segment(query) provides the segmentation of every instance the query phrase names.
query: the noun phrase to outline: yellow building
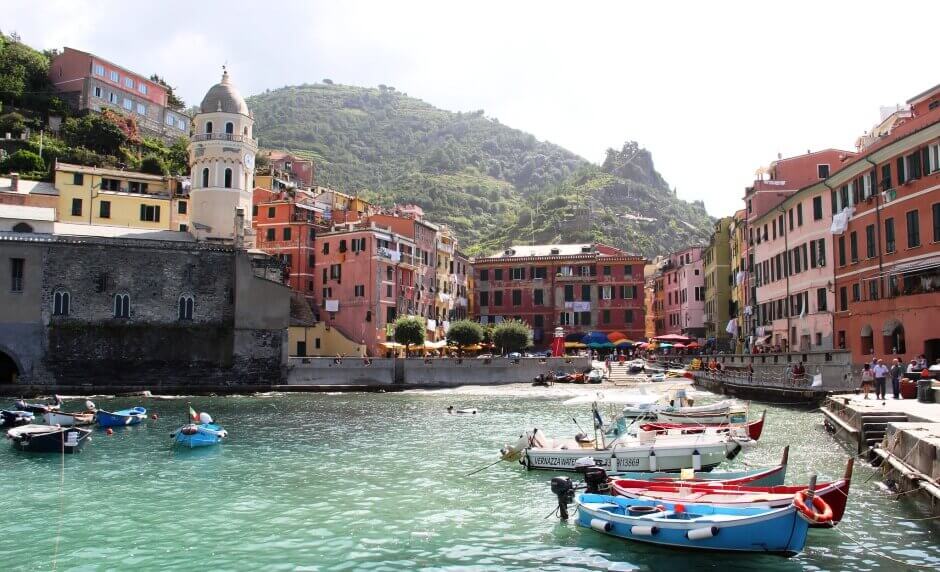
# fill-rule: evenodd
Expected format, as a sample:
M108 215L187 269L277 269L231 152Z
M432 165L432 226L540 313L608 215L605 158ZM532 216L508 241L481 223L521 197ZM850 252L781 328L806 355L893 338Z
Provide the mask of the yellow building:
M318 322L311 325L291 325L288 332L290 357L333 357L337 356L354 357L366 356L366 347L347 338L335 328L330 328L326 322Z
M115 169L90 167L56 162L54 185L59 194L57 204L57 218L59 222L113 226L144 229L185 231L189 230L189 199L183 192L183 182L174 178Z
M745 279L747 266L746 265L746 211L742 209L736 212L732 219L729 229L730 241L730 258L732 285L730 296L731 303L730 307L732 319L736 319L737 332L733 337L733 348L736 353L742 353L744 349L744 338L746 334L746 323L745 309L747 297L746 293L747 283Z

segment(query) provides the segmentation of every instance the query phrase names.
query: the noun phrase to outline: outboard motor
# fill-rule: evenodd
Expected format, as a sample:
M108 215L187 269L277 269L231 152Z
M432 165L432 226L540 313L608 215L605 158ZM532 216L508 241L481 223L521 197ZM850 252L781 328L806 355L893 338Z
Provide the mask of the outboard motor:
M561 519L566 521L569 517L568 510L568 505L574 502L574 485L569 477L554 477L551 481L551 490L557 497L559 514Z
M586 486L586 492L597 494L609 494L609 488L607 472L601 467L593 466L584 469L584 482Z

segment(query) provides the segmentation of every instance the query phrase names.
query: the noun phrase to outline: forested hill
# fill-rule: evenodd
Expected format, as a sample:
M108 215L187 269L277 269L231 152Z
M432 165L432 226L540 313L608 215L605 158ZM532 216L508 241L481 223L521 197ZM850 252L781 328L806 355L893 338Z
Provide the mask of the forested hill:
M557 241L566 242L598 240L651 256L707 239L712 223L700 202L690 204L676 198L662 177L655 171L650 153L629 142L620 150L609 150L606 162L600 167L555 144L539 141L533 135L503 125L481 111L458 113L441 110L389 87L369 88L322 83L273 90L248 98L256 120L255 132L264 148L287 149L316 161L318 184L347 192L358 192L381 204L414 203L422 207L430 220L452 226L468 253L490 252L512 243Z

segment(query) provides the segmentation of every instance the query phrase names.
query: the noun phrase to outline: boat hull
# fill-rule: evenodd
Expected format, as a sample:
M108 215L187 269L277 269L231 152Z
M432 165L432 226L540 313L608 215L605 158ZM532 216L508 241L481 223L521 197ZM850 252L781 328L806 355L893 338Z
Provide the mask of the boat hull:
M0 427L8 428L15 427L32 423L35 415L27 411L13 410L4 410L0 412Z
M74 427L66 428L59 428L35 425L27 425L9 430L7 435L11 440L15 449L26 452L47 453L62 453L71 454L80 451L89 440L91 430Z
M216 424L201 424L197 425L188 425L181 428L171 434L174 446L185 448L195 448L212 446L220 444L227 435L226 431ZM191 428L195 428L195 430L190 432Z
M693 467L695 462L693 456L697 450L700 457L700 468L706 470L716 467L737 451L733 449L729 450L729 443L695 445L691 444L678 446L657 444L635 445L629 447L618 447L614 453L610 448L600 450L591 448L573 449L556 449L530 448L526 450L521 461L528 469L574 471L576 462L580 459L588 457L593 458L595 465L603 468L609 472L628 471L646 472L653 471L677 471ZM731 447L738 446L732 443Z
M99 426L103 427L126 426L140 424L146 417L146 409L141 407L137 407L132 409L116 411L117 412L98 411L95 416L95 420Z
M578 502L578 521L580 525L619 538L653 544L698 550L764 552L791 556L800 553L805 545L809 523L799 515L792 503L787 507L775 509L748 508L730 509L691 504L677 512L675 504L656 501L626 499L604 495L583 494ZM629 507L654 507L659 504L665 509L652 515L632 516L628 514Z
M74 426L89 425L93 423L96 415L92 413L74 413L52 412L43 413L43 420L49 425L58 425L63 427L70 426Z
M742 424L734 424L676 423L662 421L658 421L642 424L640 428L647 431L657 431L680 430L685 434L693 434L705 432L706 429L712 429L723 432L731 431L740 428L745 429L749 438L755 441L760 438L764 425L766 411L760 419Z

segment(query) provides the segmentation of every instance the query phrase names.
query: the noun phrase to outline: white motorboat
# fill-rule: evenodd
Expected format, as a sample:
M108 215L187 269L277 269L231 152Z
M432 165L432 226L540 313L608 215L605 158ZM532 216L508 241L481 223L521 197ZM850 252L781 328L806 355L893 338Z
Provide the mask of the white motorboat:
M712 404L693 407L667 407L657 411L657 420L670 423L703 424L734 424L747 423L747 408L733 400L724 400Z
M741 445L729 435L709 432L692 435L657 435L653 432L640 431L638 435L624 435L600 447L582 435L575 439L554 439L537 429L523 433L514 445L504 447L500 452L504 460L518 460L528 469L574 471L580 459L591 458L590 462L611 472L624 471L678 471L682 469L707 470L717 466L727 459L733 459L741 450Z

